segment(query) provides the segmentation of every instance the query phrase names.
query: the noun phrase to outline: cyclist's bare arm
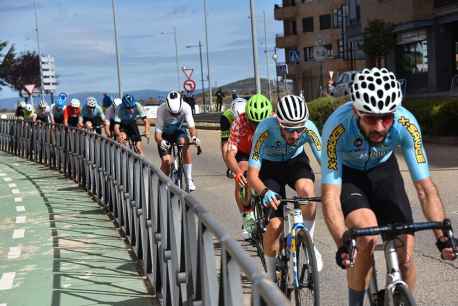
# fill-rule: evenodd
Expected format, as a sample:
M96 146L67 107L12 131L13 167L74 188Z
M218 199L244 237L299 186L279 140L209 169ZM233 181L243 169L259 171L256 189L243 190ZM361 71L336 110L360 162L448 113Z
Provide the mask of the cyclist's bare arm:
M197 136L197 131L195 127L190 128L192 127L189 128L190 136L192 137Z
M340 196L341 192L341 185L333 184L322 184L321 190L322 192L322 202L324 219L331 234L335 242L338 246L342 245L342 236L346 230L345 221L341 206Z
M119 137L120 133L120 125L119 123L115 123L114 128L114 133L116 137Z
M145 129L144 132L146 138L149 138L150 136L150 124L148 119L146 118L142 120L144 121L144 128Z
M110 121L106 120L105 121L104 127L105 133L108 137L111 137L110 128Z
M432 221L437 221L441 222L444 220L445 216L444 208L439 195L438 191L431 178L432 177L427 177L427 178L420 180L414 182L418 197L421 203L424 215L427 220ZM440 238L443 234L441 230L434 230L436 238Z
M239 177L240 178L236 178L237 181L241 187L243 187L249 183L243 174L243 172L240 168L238 163L236 159L237 149L237 148L232 147L229 145L228 149L225 153L225 157L224 159L228 167L235 175Z
M160 132L156 130L155 133L155 140L157 144L160 144L162 140L162 132Z

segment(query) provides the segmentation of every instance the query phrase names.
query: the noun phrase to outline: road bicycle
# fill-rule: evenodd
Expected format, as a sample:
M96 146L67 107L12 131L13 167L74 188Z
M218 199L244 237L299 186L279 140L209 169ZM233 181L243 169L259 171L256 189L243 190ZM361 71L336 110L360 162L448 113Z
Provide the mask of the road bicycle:
M402 242L398 235L413 233L419 231L439 229L443 231L444 235L451 239L452 247L458 256L458 249L455 243L453 232L450 220L446 219L442 222L421 222L409 224L392 224L379 227L372 227L355 229L351 229L345 232L343 236L343 241L350 251L350 261L352 266L354 263L354 256L356 248L356 238L366 236L382 235L383 240L383 244L377 245L375 250L384 251L386 266L386 282L383 289L379 289L377 281L377 272L375 266L375 262L374 255L372 255L372 261L373 265L368 290L368 295L371 306L412 306L416 305L415 300L407 285L402 279L399 265L399 261L396 249L402 246Z
M311 202L321 202L321 197L294 197L292 198L280 199L280 203L284 203L283 208L283 232L280 237L280 250L277 256L276 264L278 284L280 288L291 301L291 305L312 305L316 306L320 305L319 275L316 261L314 244L311 235L304 225L301 206L311 204Z
M309 232L305 227L303 221L301 206L310 204L312 202L322 202L320 197L295 197L287 199L280 199L280 203L284 203L283 210L284 221L283 224L283 231L280 237L280 250L276 258L277 282L279 287L291 301L293 305L312 305L317 306L320 304L319 281L318 269L316 261L314 244ZM265 271L267 272L263 246L263 235L265 232L273 210L269 209L266 215L261 204L261 199L258 195L253 195L251 201L255 217L255 224L252 234L252 239Z
M185 189L183 183L184 174L183 159L183 148L186 146L183 144L171 143L171 153L173 158L173 162L172 162L170 167L169 176L173 183L181 189L183 189L187 192L189 192L188 188ZM186 145L195 145L197 148L197 155L200 155L202 152L201 146L194 143L190 143Z

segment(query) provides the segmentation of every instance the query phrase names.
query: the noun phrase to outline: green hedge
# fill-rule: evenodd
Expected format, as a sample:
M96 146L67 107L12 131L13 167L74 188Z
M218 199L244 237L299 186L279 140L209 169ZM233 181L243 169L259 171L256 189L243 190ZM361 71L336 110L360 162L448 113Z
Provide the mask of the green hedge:
M407 98L403 104L408 110L412 112L417 119L420 125L423 134L430 136L458 136L458 98L448 97L437 98L431 97L432 98L411 99ZM321 97L311 101L308 104L311 119L317 126L321 130L325 121L334 110L340 105L349 100L345 97L336 98L329 96L327 97Z

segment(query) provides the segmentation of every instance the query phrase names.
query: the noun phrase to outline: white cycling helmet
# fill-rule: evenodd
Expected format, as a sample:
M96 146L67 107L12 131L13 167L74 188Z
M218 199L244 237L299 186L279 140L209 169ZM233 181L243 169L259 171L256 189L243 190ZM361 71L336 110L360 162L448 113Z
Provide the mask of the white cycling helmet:
M26 106L26 102L23 100L18 101L18 104L17 104L19 108L25 108Z
M400 106L403 97L400 84L393 73L384 68L381 69L375 68L370 69L363 69L361 73L357 73L351 86L351 96L355 109L362 112L376 114L393 113Z
M40 109L44 109L48 107L48 105L46 101L45 100L41 100L39 103L39 107Z
M243 98L235 98L231 103L231 110L235 117L236 118L245 112L245 108L246 106L247 100Z
M122 105L122 100L120 98L116 98L113 100L115 107L116 107L120 105L121 103Z
M27 113L32 113L34 109L32 104L28 103L27 105L26 103L25 110Z
M304 127L309 117L309 113L308 108L305 102L301 97L294 95L286 95L280 99L277 105L277 119L281 127Z
M166 101L169 111L173 114L177 114L181 111L182 107L183 101L182 97L180 93L176 91L170 91L167 96Z
M87 106L91 108L95 108L97 104L97 102L96 98L92 97L88 97L87 100Z
M72 98L70 102L70 106L73 108L80 108L80 100L76 98Z

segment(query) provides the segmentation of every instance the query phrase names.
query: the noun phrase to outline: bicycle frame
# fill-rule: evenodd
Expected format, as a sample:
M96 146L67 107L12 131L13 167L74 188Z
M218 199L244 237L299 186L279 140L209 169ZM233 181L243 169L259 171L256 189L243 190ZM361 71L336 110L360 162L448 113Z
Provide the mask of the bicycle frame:
M183 149L184 145L180 145L175 143L172 143L172 153L173 163L171 163L171 166L169 175L173 182L180 188L182 188L182 178L184 170L183 169Z

